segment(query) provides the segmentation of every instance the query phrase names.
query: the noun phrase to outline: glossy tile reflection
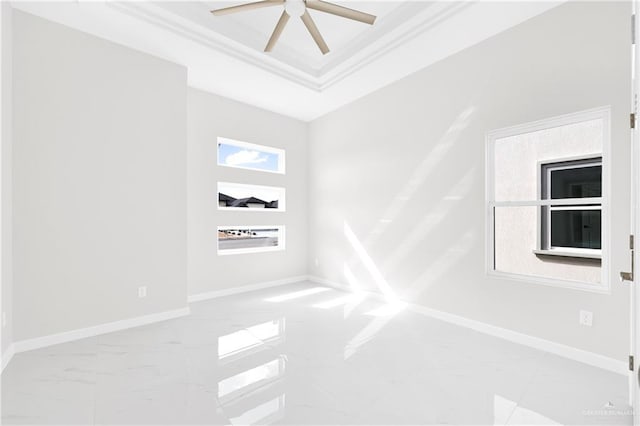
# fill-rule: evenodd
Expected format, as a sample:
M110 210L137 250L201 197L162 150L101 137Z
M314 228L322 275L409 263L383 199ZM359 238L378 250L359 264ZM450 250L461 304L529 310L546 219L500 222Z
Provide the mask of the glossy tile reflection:
M257 348L264 347L268 342L273 344L280 339L284 339L285 317L281 319L270 321L243 329L223 336L218 337L218 358L221 360L226 358L245 355L251 352Z
M193 304L191 316L17 355L2 376L2 424L222 424L227 425L290 424L631 424L624 377L419 315L403 305L385 303L305 283L301 283Z
M218 382L218 398L222 400L232 394L244 392L263 386L268 382L274 380L283 376L285 368L285 361L283 357L279 358L250 369L225 379Z

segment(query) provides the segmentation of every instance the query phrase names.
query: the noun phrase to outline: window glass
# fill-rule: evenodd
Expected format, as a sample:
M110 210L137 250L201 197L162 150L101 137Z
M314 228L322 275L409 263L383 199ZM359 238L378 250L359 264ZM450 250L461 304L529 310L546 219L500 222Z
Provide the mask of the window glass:
M546 250L560 249L601 250L601 203L577 204L568 206L560 205L541 206L541 249ZM553 200L565 199L598 198L602 197L602 174L601 157L568 161L541 164L542 183L542 199L547 199L549 191Z
M551 199L572 198L602 197L602 165L597 166L583 167L576 167L551 171Z
M285 189L280 187L274 187L222 182L218 182L218 208L221 210L241 210L264 211L285 211Z
M230 167L278 173L285 174L285 154L284 150L276 148L223 138L218 138L218 165Z
M601 210L556 210L551 212L551 247L558 247L577 248L586 249L601 249Z
M284 226L226 226L224 227L218 227L218 254L222 255L229 254L249 253L258 252L284 250Z

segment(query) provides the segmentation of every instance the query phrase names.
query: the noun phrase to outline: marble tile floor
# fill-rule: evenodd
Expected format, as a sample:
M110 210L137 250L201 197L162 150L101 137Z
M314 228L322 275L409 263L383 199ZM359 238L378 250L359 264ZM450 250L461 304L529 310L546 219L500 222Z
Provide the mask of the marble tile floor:
M629 424L632 420L627 400L626 377L436 320L408 310L388 309L380 301L356 297L305 282L195 303L191 316L17 354L2 375L2 424L148 424L222 424L226 425L271 424L307 425L362 424Z

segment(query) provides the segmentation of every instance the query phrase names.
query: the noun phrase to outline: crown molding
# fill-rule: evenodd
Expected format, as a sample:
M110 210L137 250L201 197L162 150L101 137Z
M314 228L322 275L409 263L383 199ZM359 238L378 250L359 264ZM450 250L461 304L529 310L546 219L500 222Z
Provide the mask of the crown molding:
M106 2L106 5L123 14L169 31L175 35L198 43L292 82L317 92L322 92L403 44L407 42L449 19L474 2L457 2L425 3L407 2L383 18L373 27L374 31L368 32L353 40L344 48L337 52L320 69L315 70L295 60L295 52L287 52L276 57L255 49L212 30L207 29L175 13L148 2Z
M360 70L377 59L384 56L401 45L412 40L461 12L472 4L471 2L445 2L434 4L418 17L415 21L399 27L395 34L391 37L385 37L372 44L363 39L362 50L353 48L354 53L358 51L365 52L352 60L348 61L326 70L321 78L320 90L323 91L329 88Z
M188 20L173 13L158 7L148 2L107 2L106 5L115 10L132 18L139 19L149 24L159 27L176 35L198 43L234 58L312 90L319 92L321 88L317 78L307 70L299 69L277 60L266 54L255 50L243 44L221 35L213 31L205 29L198 25L190 24Z
M218 21L216 29L210 28L207 14L207 6L199 2L170 6L145 1L129 2L122 0L43 2L14 0L9 3L15 9L185 67L188 71L186 82L188 86L307 122L314 120L351 102L547 11L568 0L536 2L488 2L480 1L399 2L398 6L381 15L376 25L354 37L319 62L291 45L283 43L275 54L264 54L261 49L260 31L248 25L236 28L233 21ZM203 16L199 16L199 9L204 10Z

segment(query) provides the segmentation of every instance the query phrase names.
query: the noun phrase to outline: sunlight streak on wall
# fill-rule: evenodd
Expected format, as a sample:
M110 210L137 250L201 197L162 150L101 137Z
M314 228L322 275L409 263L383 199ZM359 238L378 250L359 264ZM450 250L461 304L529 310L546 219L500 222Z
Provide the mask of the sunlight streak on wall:
M457 243L453 245L448 249L442 252L440 256L431 260L428 266L422 274L417 278L413 282L403 294L403 300L411 301L430 286L438 282L443 283L447 283L446 277L448 272L454 268L459 268L463 257L471 251L476 237L473 231L467 231L463 236L459 238Z
M396 301L397 297L395 293L380 272L375 263L350 227L346 221L344 223L344 234L361 261L366 268L381 292L389 302Z
M346 262L344 262L343 267L343 273L351 291L355 293L360 292L363 290L362 286L357 279Z
M399 216L406 207L406 203L410 200L444 157L453 147L455 143L459 138L463 130L467 128L470 122L471 117L475 111L476 107L470 106L458 115L442 137L414 170L411 176L384 213L380 216L380 220L364 241L368 244L370 244L386 231L387 227Z
M392 251L383 264L383 270L389 271L414 251L416 246L424 241L427 235L438 227L441 223L457 205L459 200L468 194L472 189L476 175L476 168L475 167L468 170L463 177L459 180L446 197L442 200L429 211L419 223L412 227L412 232L406 235L403 241Z

